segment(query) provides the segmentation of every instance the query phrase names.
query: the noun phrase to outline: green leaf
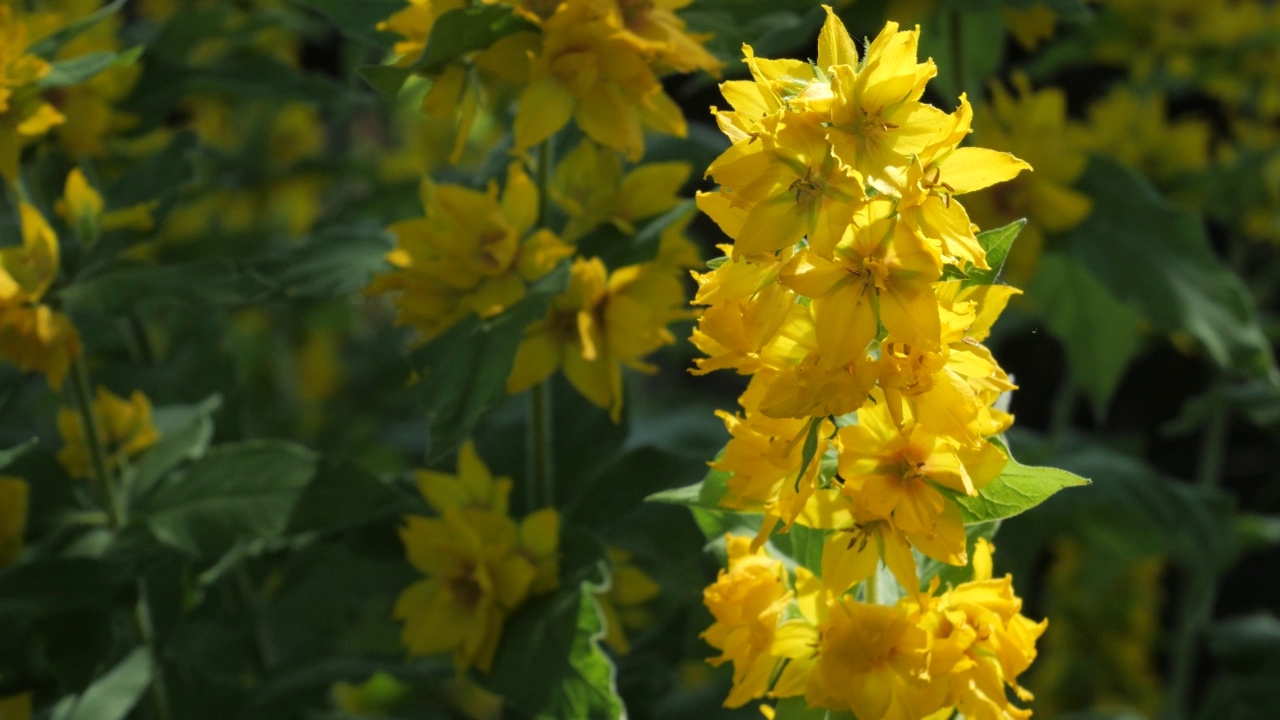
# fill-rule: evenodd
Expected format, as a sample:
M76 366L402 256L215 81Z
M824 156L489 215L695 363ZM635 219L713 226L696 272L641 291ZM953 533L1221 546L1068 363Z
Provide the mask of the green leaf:
M274 539L281 536L302 491L314 475L317 463L315 455L301 446L281 441L244 441L216 448L182 474L158 488L139 511L154 534L163 542L197 557L208 558L221 555L240 542L257 539Z
M821 561L824 544L828 535L827 531L802 526L797 524L785 532L775 532L771 537L769 543L776 553L811 571L817 576L821 576Z
M983 270L970 267L967 271L968 278L962 283L962 287L995 284L1014 241L1027 223L1026 219L1020 219L1000 228L991 229L977 234L977 240L986 253L986 258L989 269Z
M276 285L276 292L287 299L326 299L344 297L360 292L368 283L370 276L386 267L385 257L394 245L392 236L379 227L349 227L345 228L329 228L316 233L309 242L294 247L263 260L255 269L263 277L271 278Z
M384 33L376 29L376 25L407 6L404 0L294 0L294 2L317 12L330 21L335 29L349 37L369 43L389 47L395 35Z
M69 23L55 32L43 38L29 47L28 52L49 59L53 58L61 48L75 38L123 8L128 0L114 0L91 13Z
M175 134L163 150L138 161L129 163L126 170L104 190L108 208L124 208L143 202L158 201L162 202L177 195L192 177L194 172L191 160L192 153L198 146L198 141L194 132L184 131Z
M134 499L143 497L161 480L164 475L184 461L197 459L204 455L213 436L214 428L212 416L222 404L219 396L213 396L197 404L187 405L161 406L155 409L152 417L153 423L160 436L158 441L145 451L133 465L129 489Z
M1113 160L1094 156L1077 186L1093 199L1094 211L1068 238L1072 254L1116 297L1132 306L1165 333L1185 332L1198 339L1216 365L1249 375L1272 377L1275 372L1270 346L1257 318L1253 300L1241 282L1211 251L1200 216L1170 205L1144 179Z
M1018 462L1009 453L1009 460L1000 475L979 491L979 496L971 497L958 493L950 493L961 509L965 524L983 523L1015 516L1043 502L1061 489L1089 485L1090 481L1067 471L1055 468L1026 466ZM1008 448L998 439L992 439L1007 452Z
M372 88L385 97L393 99L397 96L407 80L413 73L409 68L384 65L369 65L359 68L358 73Z
M152 681L154 663L148 650L140 647L134 650L110 671L91 684L82 694L74 698L65 698L54 707L52 714L53 720L125 720Z
M423 52L411 67L413 71L430 75L439 73L449 64L467 53L488 48L501 38L523 31L538 31L537 26L515 13L511 7L499 5L482 5L451 10L437 17Z
M383 481L354 463L323 461L312 480L304 489L289 519L286 532L290 535L310 531L326 532L340 530L389 516L405 509L402 497Z
M38 443L38 439L33 437L25 442L4 450L0 450L0 470L6 467L35 447Z
M16 565L0 572L0 616L12 619L27 616L39 616L99 604L111 597L130 577L124 568L118 564L94 558L73 557L69 558L49 558Z
M715 510L720 508L720 500L728 493L727 480L733 474L712 468L701 482L660 492L647 496L646 501L703 508Z
M599 645L606 632L603 617L594 598L595 591L605 589L585 581L571 591L563 591L544 601L535 601L509 621L493 671L492 685L506 700L535 718L598 718L602 720L625 717L625 711L616 687L616 667Z
M517 349L527 327L545 316L551 298L562 291L567 281L567 263L530 286L524 298L503 313L486 321L472 316L458 323L414 352L410 360L421 376L417 394L425 406L430 424L429 458L438 459L453 450L470 434L480 418L504 396L506 381L511 371Z
M808 467L812 462L816 454L819 437L819 433L822 423L825 418L812 418L809 423L805 441L802 450L802 460L799 472L797 476L795 485L798 493L800 484L805 477Z
M1072 376L1092 401L1096 418L1103 418L1118 383L1139 349L1139 319L1136 312L1116 299L1076 260L1060 253L1048 253L1042 257L1036 276L1026 290L1041 309L1052 332L1064 345Z
M38 81L37 85L43 89L51 89L81 84L109 68L132 64L141 56L144 47L139 45L122 52L94 51L69 59L53 63L50 72Z
M264 299L273 287L272 283L249 267L227 259L207 259L165 266L148 265L134 262L120 262L66 288L60 294L70 312L112 316L127 315L137 309L180 303L194 307L247 305Z
M631 237L616 245L617 252L608 254L604 259L610 268L653 261L657 256L662 233L694 212L695 207L692 200L684 200L668 211L648 221L641 230Z
M1272 614L1258 614L1226 619L1205 630L1204 635L1214 666L1218 671L1210 680L1197 716L1206 720L1217 718L1275 718L1280 710L1280 685L1274 681L1280 673L1280 620Z

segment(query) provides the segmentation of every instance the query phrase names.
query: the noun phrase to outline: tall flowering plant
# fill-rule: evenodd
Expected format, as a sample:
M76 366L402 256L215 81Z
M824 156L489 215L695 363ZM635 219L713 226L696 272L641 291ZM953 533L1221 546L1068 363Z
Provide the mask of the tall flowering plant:
M729 568L704 594L716 623L702 635L734 668L730 707L761 697L802 697L809 707L852 712L860 718L920 718L951 709L976 717L1023 717L1030 714L1009 698L1032 699L1016 682L1035 656L1035 641L1046 626L1023 617L1010 578L991 578L990 522L1027 508L1045 495L992 512L992 499L1048 482L1041 492L1084 481L1059 472L1038 473L1013 462L1001 436L1014 420L999 401L1016 387L982 342L1016 289L998 282L1000 265L1021 224L979 235L959 198L1032 169L1013 154L960 145L971 131L972 111L964 94L951 114L920 101L935 64L916 60L920 33L891 22L860 51L838 17L828 8L815 62L763 59L743 47L751 78L720 86L731 109L712 111L732 145L707 168L719 188L698 195L697 204L734 242L696 278L702 314L691 339L704 354L694 373L731 369L750 378L736 414L720 413L731 436L696 495L701 505L760 515L752 540L728 536ZM769 549L770 539L821 544L808 563L788 571ZM971 580L940 589L939 567L965 568Z

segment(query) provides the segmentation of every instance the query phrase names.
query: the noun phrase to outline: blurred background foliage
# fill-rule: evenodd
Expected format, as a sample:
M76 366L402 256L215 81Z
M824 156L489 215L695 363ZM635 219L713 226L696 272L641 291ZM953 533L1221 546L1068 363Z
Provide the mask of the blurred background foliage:
M0 521L0 686L0 717L96 718L158 717L144 693L161 676L173 718L573 716L566 708L626 708L631 717L704 718L760 712L722 710L728 667L710 668L698 633L710 623L699 594L718 566L689 511L643 498L698 481L727 436L713 410L730 408L743 383L734 376L690 377L689 321L673 326L678 342L655 355L656 375L629 374L620 423L555 378L551 388L564 591L531 603L511 619L491 675L468 681L438 656L406 660L391 605L415 577L396 533L400 515L427 513L409 471L426 466L452 471L457 443L468 434L495 475L516 478L515 515L527 514L524 398L450 396L449 382L414 385L423 362L483 373L487 338L463 333L411 353L390 301L361 294L393 245L385 226L420 214L421 175L480 188L507 165L506 112L483 113L460 141L453 121L419 111L431 81L383 64L397 38L376 28L402 0L86 1L16 3L97 23L37 48L63 73L88 52L112 62L90 80L50 92L70 121L24 154L21 172L30 201L55 221L70 285L55 288L58 306L75 321L96 382L121 396L144 392L161 439L135 461L134 520L115 535L58 463L57 392L9 364L0 365L0 458L4 475L26 479L25 516ZM1003 279L1024 289L988 343L1015 380L1011 442L1022 462L1066 468L1095 481L1000 525L995 570L1015 572L1028 616L1051 620L1026 683L1043 718L1268 718L1280 715L1280 578L1280 390L1273 350L1280 333L1280 9L1272 2L1237 0L864 0L833 4L855 37L874 35L887 19L922 26L922 53L940 66L927 100L949 112L962 91L975 106L975 144L1015 153L1036 170L966 201L984 229L1026 218ZM824 13L816 1L694 0L679 12L736 79L743 41L765 57L808 57ZM690 121L687 138L649 137L645 158L705 166L727 146L705 109L722 100L710 75L669 76L664 84ZM103 225L97 243L76 242L75 219L55 212L67 169L79 163L111 212L144 206L148 221ZM689 213L645 218L629 238L606 226L586 238L612 268L653 254L657 237ZM12 193L0 205L0 244L21 244ZM703 217L686 228L707 258L723 236ZM594 646L590 587L611 623L606 651ZM678 195L708 187L694 172ZM140 600L152 626L135 628ZM155 653L134 649L141 631ZM164 482L176 466L186 482Z

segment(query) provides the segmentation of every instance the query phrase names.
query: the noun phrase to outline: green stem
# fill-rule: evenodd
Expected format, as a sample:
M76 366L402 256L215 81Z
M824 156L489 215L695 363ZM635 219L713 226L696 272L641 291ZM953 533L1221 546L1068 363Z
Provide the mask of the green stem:
M1230 420L1229 409L1225 401L1223 384L1219 380L1210 389L1208 395L1208 416L1202 441L1200 459L1197 475L1197 483L1203 487L1213 487L1219 483L1225 459Z
M528 483L527 494L530 512L539 508L555 506L555 475L552 448L552 422L549 380L538 383L531 388L529 396L528 465ZM552 155L551 138L538 145L535 173L538 195L537 228L546 228L549 220L549 189Z
M880 604L879 581L879 563L877 563L876 569L864 582L864 601L868 604Z
M1167 720L1183 720L1191 715L1190 705L1201 637L1212 620L1217 591L1217 576L1213 565L1201 563L1187 569L1187 589L1182 593L1172 642L1168 688L1162 715ZM1210 488L1219 484L1228 446L1230 417L1229 409L1224 397L1223 383L1219 379L1210 389L1208 395L1208 413L1202 441L1200 461L1197 473L1197 482L1201 487Z
M153 660L153 671L149 692L157 720L172 720L171 706L164 677L163 663L157 652L152 615L150 608L147 584L145 578L139 578L136 582L137 600L134 607L133 618L134 626L142 643L148 648Z
M81 354L74 359L70 375L71 388L80 417L95 477L105 494L109 524L114 533L119 534L128 523L127 508L110 470L98 425L90 391L91 384L86 364ZM140 641L148 650L154 662L153 678L149 689L156 716L160 720L171 720L170 703L163 677L162 663L156 652L154 628L145 578L138 578L135 583L137 596L132 615L133 624Z
M105 450L102 445L102 436L100 432L91 394L89 376L83 357L77 354L70 373L71 389L79 415L95 478L106 496L107 511L113 529L119 531L127 522L127 511L116 491L115 484L110 472Z
M252 626L255 652L260 670L265 673L274 665L275 656L269 630L263 619L260 602L257 594L253 589L248 573L242 563L237 565L232 575L238 592L252 616Z
M552 450L552 436L551 403L549 381L544 381L531 387L529 398L529 421L528 448L530 512L543 507L555 506L555 484L554 461Z

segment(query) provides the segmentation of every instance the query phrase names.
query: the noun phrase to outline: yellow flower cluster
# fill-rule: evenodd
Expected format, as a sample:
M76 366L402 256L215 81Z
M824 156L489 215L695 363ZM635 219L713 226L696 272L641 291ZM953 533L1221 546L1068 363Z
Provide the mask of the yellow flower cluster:
M21 369L44 373L53 388L59 390L74 358L81 352L79 335L69 318L42 302L59 273L60 257L58 239L39 209L22 201L18 207L23 245L0 250L0 354Z
M456 162L482 104L515 98L514 149L526 157L510 166L501 193L494 182L483 192L460 186L422 182L423 215L391 226L398 246L388 257L395 270L372 281L369 293L395 293L400 320L429 340L466 317L493 318L524 297L529 284L545 276L562 261L571 258L567 289L552 301L547 317L526 329L506 389L515 394L539 384L559 369L581 394L619 419L622 407L622 367L652 372L644 357L675 340L666 326L689 316L679 270L698 265L697 252L682 235L686 221L673 223L659 236L654 260L616 267L580 252L576 243L606 224L626 235L636 235L638 223L673 209L680 203L676 193L692 171L688 163L670 162L624 167L623 158L635 163L643 154L643 128L684 135L684 118L657 78L660 72L718 69L719 65L673 12L686 3L675 0L639 3L616 0L571 0L551 2L506 3L534 29L513 34L448 66L437 76L423 100L423 110L432 117L457 110L461 126L452 158ZM404 38L394 49L408 66L422 53L439 18L462 3L414 1L379 26ZM549 150L550 137L573 121L586 137L557 160L550 151L527 156L535 144ZM544 182L536 185L525 166L530 164ZM549 217L552 204L564 219Z
M98 386L92 410L97 426L99 446L103 449L109 470L120 466L121 460L134 458L157 441L160 435L151 421L152 407L147 397L136 390L126 399ZM81 414L75 409L65 407L60 409L57 418L57 426L64 443L56 458L73 478L87 479L95 476L87 433Z
M508 478L494 478L468 441L460 451L456 475L427 471L417 472L418 489L440 517L407 516L401 535L410 562L427 577L406 588L395 603L395 616L405 622L401 640L414 655L450 651L460 672L472 667L489 671L506 618L531 596L552 591L558 584L559 515L551 507L529 514L517 525L508 514L508 498L513 483Z
M63 114L45 100L37 83L51 72L52 66L45 60L29 52L30 45L38 38L21 11L7 4L0 6L0 174L11 183L18 177L19 156L24 145L44 135L65 120Z
M804 693L812 706L853 710L860 718L921 717L941 707L970 705L992 690L987 677L966 679L958 653L929 655L930 632L950 639L972 620L955 606L969 602L960 588L935 599L927 594L891 609L839 599L885 564L913 599L920 588L913 551L956 566L969 562L957 495L976 496L1006 465L1006 452L990 439L1007 429L1013 418L993 405L1013 384L981 342L1016 289L1004 285L963 282L967 274L992 270L959 196L1013 178L1030 166L1008 153L959 145L970 132L972 113L964 95L950 115L919 100L936 70L932 61L917 62L918 30L902 31L892 22L860 54L837 16L828 9L815 63L761 59L744 47L752 78L721 85L732 110L715 110L716 119L733 143L708 169L720 189L698 195L698 205L735 241L698 281L697 304L707 306L692 340L708 357L697 362L699 374L726 367L751 376L737 415L721 414L732 437L712 467L729 475L723 507L765 514L755 548L773 532L797 524L826 531L820 586L834 604L829 610L804 610L808 625L831 650L815 665L797 648L792 662L773 694ZM755 624L748 652L712 630L707 639L740 664L731 705L764 693L771 671L751 664L789 600L774 571L763 572L759 555L750 555L751 592L732 602L708 589L708 606L736 605ZM1007 581L980 602L1007 609L1013 605ZM1026 666L1004 657L999 678L1012 678ZM913 687L929 677L929 693L895 689Z
M1036 657L1035 644L1048 622L1035 623L1021 614L1021 600L1013 593L1011 577L991 578L991 546L981 540L974 562L975 578L937 595L937 581L926 593L905 596L892 605L881 605L834 593L807 569L798 566L792 574L763 548L753 549L749 538L730 535L726 538L730 565L704 593L704 600L716 621L701 637L723 653L710 662L733 664L733 688L725 705L736 708L772 689L772 697L803 696L809 706L852 712L859 718L901 720L949 716L956 710L968 717L987 719L1027 718L1031 713L1012 704L1005 693L1006 685L1023 701L1031 697L1016 681Z

